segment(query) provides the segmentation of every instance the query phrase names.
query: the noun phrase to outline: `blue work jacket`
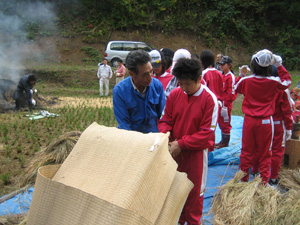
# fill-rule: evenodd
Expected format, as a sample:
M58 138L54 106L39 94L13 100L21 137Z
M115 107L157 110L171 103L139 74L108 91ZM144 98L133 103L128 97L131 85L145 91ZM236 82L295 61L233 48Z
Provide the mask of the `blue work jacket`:
M116 119L118 123L118 128L127 130L131 130L138 131L144 133L154 132L158 132L157 123L160 118L166 102L163 87L160 81L156 79L152 79L151 83L147 89L144 97L134 88L131 82L131 78L130 76L125 79L116 85L113 90L113 100L114 114Z

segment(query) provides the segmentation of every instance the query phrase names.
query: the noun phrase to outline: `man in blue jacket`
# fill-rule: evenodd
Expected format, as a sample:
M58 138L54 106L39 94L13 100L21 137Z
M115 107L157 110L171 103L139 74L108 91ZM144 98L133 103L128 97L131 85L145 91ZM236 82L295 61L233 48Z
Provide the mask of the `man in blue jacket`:
M116 85L113 90L113 98L114 114L118 124L118 128L128 130L138 131L143 133L158 132L157 123L160 118L166 102L162 84L156 79L152 79L153 71L150 55L146 52L141 50L137 50L129 53L126 59L126 63L130 76L125 79Z

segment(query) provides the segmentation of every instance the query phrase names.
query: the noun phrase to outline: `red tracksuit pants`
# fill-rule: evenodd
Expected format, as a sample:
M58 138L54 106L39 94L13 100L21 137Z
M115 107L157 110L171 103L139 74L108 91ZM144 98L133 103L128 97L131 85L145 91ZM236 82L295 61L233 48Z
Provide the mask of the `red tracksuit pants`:
M282 159L284 154L285 142L285 138L284 140L285 134L285 128L283 122L284 121L277 121L277 120L273 122L274 124L274 135L272 145L271 170L271 174L270 178L275 179L278 177L279 172L281 165ZM258 168L259 164L257 158L254 162L253 169L253 173L257 173L259 170Z
M204 193L206 183L208 166L208 150L207 150L195 151L182 151L180 155L176 159L178 166L178 171L187 173L187 177L193 182L194 186L189 194L182 211L179 221L180 224L185 224L186 221L188 225L199 225L202 216Z
M253 117L245 115L244 119L242 139L242 146L240 158L240 169L247 174L241 181L248 181L249 177L249 168L253 166L256 162L263 181L266 185L270 177L271 157L271 148L273 136L273 121L272 117L258 118ZM254 161L257 160L257 162Z
M271 169L271 177L272 179L276 179L278 176L281 165L282 159L284 154L285 142L284 135L285 137L285 130L284 126L283 121L274 121L274 135L272 147Z
M232 128L231 123L231 112L232 108L231 107L227 107L227 118L223 119L225 118L221 115L222 109L221 107L219 111L218 123L222 133L225 134L231 135L230 134L230 132Z

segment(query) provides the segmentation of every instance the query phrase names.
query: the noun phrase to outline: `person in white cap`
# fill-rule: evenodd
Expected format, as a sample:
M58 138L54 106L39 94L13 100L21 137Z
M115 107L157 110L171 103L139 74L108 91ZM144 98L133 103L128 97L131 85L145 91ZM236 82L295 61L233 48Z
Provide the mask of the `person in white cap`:
M247 174L241 180L247 182L249 178L249 170L253 165L256 158L258 161L258 167L263 183L267 185L270 177L271 155L271 150L273 134L273 117L275 110L275 98L278 92L282 92L291 85L291 77L287 71L282 65L282 58L265 49L258 52L252 56L251 63L253 74L247 77L241 78L235 86L235 92L245 95L242 105L242 110L245 115L243 127L242 146L240 158L240 169ZM271 76L272 68L273 63L277 68L279 77L275 77Z
M100 92L100 96L103 96L103 85L105 85L105 96L108 96L109 92L109 80L110 80L112 76L112 72L111 68L107 63L107 59L103 59L103 64L100 64L97 72L97 76L99 80Z
M178 49L174 54L173 60L171 68L171 73L172 75L172 71L178 60L182 58L186 58L191 59L191 53L186 49ZM165 90L165 94L167 98L168 97L171 91L177 87L178 87L178 82L176 78L177 77L173 77L168 84Z
M286 140L291 138L293 122L292 113L292 104L290 96L289 89L287 89L283 92L278 92L275 98L275 112L273 116L274 132L271 153L272 151L271 166L271 174L269 182L270 185L278 185L278 177L281 165L282 160L284 153ZM257 159L256 159L252 169L252 174L255 176L259 174L259 168L258 170L259 163ZM278 77L278 70L274 64L272 67L272 76Z
M149 53L151 57L151 62L153 69L153 77L157 79L162 83L164 90L165 90L168 84L173 77L174 76L169 73L165 71L169 68L167 68L167 64L163 53L157 50L153 50Z

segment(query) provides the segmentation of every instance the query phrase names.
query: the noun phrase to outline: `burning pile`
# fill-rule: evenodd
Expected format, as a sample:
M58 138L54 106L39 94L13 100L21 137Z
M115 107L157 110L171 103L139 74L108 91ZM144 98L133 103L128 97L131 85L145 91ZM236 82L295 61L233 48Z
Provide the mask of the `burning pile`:
M16 108L15 103L15 92L17 88L17 83L13 82L12 80L0 78L0 113L8 112L8 111L17 109ZM33 94L33 98L35 99L36 103L35 109L44 109L47 105L56 103L57 98L51 98L49 101L37 95L39 94L35 92ZM28 106L28 103L25 92L23 98L21 101L21 106L25 108L29 107Z
M17 85L12 81L8 79L0 79L0 112L6 112L15 108L14 99L14 93L16 89Z

